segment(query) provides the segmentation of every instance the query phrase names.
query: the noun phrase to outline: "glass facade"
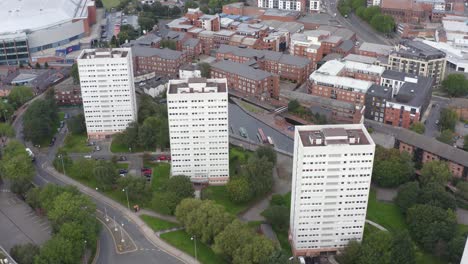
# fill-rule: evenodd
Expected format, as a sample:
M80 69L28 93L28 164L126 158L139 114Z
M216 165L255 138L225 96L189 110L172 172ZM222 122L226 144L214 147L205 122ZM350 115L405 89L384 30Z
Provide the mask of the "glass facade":
M0 40L0 65L12 65L27 64L29 61L29 54L27 40L28 39L22 38L18 39L10 39Z

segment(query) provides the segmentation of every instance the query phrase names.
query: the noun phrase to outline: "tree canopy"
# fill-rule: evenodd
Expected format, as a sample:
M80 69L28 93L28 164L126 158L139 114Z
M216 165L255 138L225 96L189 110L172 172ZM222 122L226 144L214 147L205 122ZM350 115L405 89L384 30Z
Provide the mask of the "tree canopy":
M51 137L55 134L59 119L57 111L57 107L53 98L51 99L42 99L36 100L29 106L24 115L23 120L23 132L25 139L30 140L34 144L41 144L48 143Z
M442 89L448 94L453 97L460 97L468 95L468 81L464 75L462 74L457 73L455 74L449 74L442 83Z
M171 215L174 214L177 206L183 199L188 198L194 198L194 191L193 186L189 177L181 175L177 176L172 176L162 188L162 189L153 195L152 206L157 211Z
M85 134L86 132L86 127L85 118L83 113L80 113L80 114L70 117L67 122L67 125L68 129L72 132L70 133L78 135L81 134Z
M211 76L211 65L205 62L201 62L197 64L201 72L201 76L205 78L210 78Z
M80 79L79 74L78 67L77 63L74 63L71 68L71 70L70 74L73 80L74 85L75 84L79 84L80 83Z
M445 130L447 129L453 131L454 131L456 123L458 120L458 116L456 112L450 109L445 108L441 111L440 116L440 126L441 130Z
M454 133L449 129L444 129L436 139L441 142L447 144L452 145L454 142Z
M35 172L34 168L31 162L31 159L25 149L24 145L20 142L16 140L11 140L3 150L2 154L2 158L0 161L0 174L3 178L11 180L12 185L11 187L13 192L21 194L25 193L29 188Z
M419 122L414 122L416 123L411 124L410 129L411 130L419 134L424 134L425 130L425 127L423 123Z
M26 86L14 86L10 92L8 96L8 101L12 104L14 108L18 108L28 101L32 98L33 98L34 94L31 88Z
M443 161L432 161L424 164L421 170L421 174L419 178L419 180L422 186L426 185L430 183L435 183L440 185L445 186L445 185L452 175L449 168L447 163Z
M386 149L377 145L375 156L373 173L372 177L375 183L383 187L395 187L410 180L414 173L414 165L409 154L405 152L400 153L398 149Z

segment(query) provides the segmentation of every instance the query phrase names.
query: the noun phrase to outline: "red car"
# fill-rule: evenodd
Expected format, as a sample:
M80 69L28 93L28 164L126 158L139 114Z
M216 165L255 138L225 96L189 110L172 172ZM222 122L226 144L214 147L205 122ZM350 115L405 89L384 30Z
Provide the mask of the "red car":
M145 167L141 169L141 173L144 175L148 175L147 174L151 175L152 173L152 169L150 168L145 168Z

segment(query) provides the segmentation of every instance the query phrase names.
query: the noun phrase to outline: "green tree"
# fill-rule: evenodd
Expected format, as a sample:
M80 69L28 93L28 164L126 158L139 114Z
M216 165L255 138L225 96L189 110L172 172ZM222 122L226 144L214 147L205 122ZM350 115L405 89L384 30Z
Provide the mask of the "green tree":
M140 27L142 30L151 31L153 28L157 23L158 22L156 18L151 16L147 16L139 15L138 18L138 23L140 26ZM147 14L146 12L145 14Z
M156 147L157 143L157 135L159 128L159 119L156 117L148 117L148 118L144 120L143 124L140 127L138 131L138 139L139 143L141 146L145 146L145 149L153 149Z
M251 187L248 180L244 177L237 177L232 179L228 182L226 186L227 194L230 200L236 203L244 203L250 201L252 197L252 192Z
M200 6L197 3L197 2L190 0L186 2L185 3L184 8L184 12L188 12L186 11L190 8L197 8Z
M151 200L151 189L146 180L142 177L121 177L117 180L117 184L121 190L127 190L130 202L138 202L140 203Z
M49 264L53 263L68 264L75 264L79 258L78 251L74 247L73 243L64 238L60 236L55 236L49 240L44 244L40 250L40 254L35 257L35 264Z
M86 132L86 127L85 118L83 113L80 113L80 114L73 116L67 120L67 126L72 134L78 135L87 133Z
M164 39L166 40L161 40L160 45L161 48L167 48L172 50L176 50L177 48L176 41L169 39Z
M30 207L31 206L33 209L37 209L40 208L41 205L40 196L41 189L37 187L32 187L26 194L26 201Z
M413 244L409 235L406 231L400 231L395 234L392 240L392 244L390 254L391 264L415 264L416 262L414 249Z
M40 62L36 62L35 67L36 69L40 69L41 67L42 66L38 63Z
M403 213L406 213L409 208L410 208L418 202L421 191L419 187L419 183L415 181L411 182L409 182L401 186L395 199L395 203L399 206Z
M185 224L189 222L195 210L196 212L203 202L202 200L190 198L186 199L182 200L176 208L175 215L177 219L181 224L185 226Z
M380 7L378 6L373 6L366 8L363 13L363 19L368 22L370 22L374 16L380 14Z
M382 147L377 147L375 156L374 167L372 178L379 186L386 187L395 187L410 180L414 173L414 165L409 154L405 152L401 153L396 149L386 149Z
M189 177L181 175L177 175L179 176L172 176L167 182L165 187L164 188L166 192L174 193L179 198L179 202L186 198L193 198L194 196L194 191L193 186Z
M419 178L419 182L420 182L422 186L424 186L430 183L434 183L439 184L443 186L445 185L452 175L448 166L446 162L440 161L432 161L424 164L421 170L421 174Z
M362 19L364 19L364 13L366 9L366 7L365 6L362 6L358 7L355 11L356 15Z
M288 104L288 111L292 112L296 112L301 106L299 102L295 99L293 100L291 100Z
M463 199L468 200L468 182L463 181L459 181L456 186L457 190L457 195L462 197Z
M241 245L241 247L237 249L233 257L233 264L259 264L263 263L275 251L275 247L272 241L267 238L263 236L254 236L251 242L246 244Z
M440 207L444 209L450 209L455 210L457 206L455 197L451 194L449 192L445 191L445 187L437 183L427 183L421 190L420 195L418 199L420 204L428 204L428 205Z
M14 112L14 110L13 106L9 103L6 102L2 100L0 100L0 115L2 119L6 122L9 121Z
M454 142L454 134L451 130L447 129L444 129L436 139L441 142L447 144L452 145Z
M26 86L14 86L10 92L8 96L8 101L12 104L14 108L18 108L28 101L34 96L33 92L31 88Z
M15 135L15 131L12 126L6 123L0 123L0 137L14 137Z
M268 264L281 264L288 263L290 256L290 254L284 250L277 249L270 255L267 261Z
M30 158L27 153L23 144L16 140L11 140L7 145L3 151L3 156L1 161L0 159L0 174L2 178L9 179L12 183L11 188L13 192L23 194L30 188L32 179L33 179L35 171Z
M49 68L48 62L45 62L44 64L44 68L47 69Z
M96 181L98 188L102 189L103 190L110 190L115 183L118 176L116 170L115 166L111 163L106 161L99 161L96 165L93 170L93 175Z
M447 129L453 131L455 130L455 126L458 120L458 116L456 112L450 109L445 108L445 109L442 110L440 116L440 126L441 130L445 130Z
M336 259L337 259L340 264L358 264L358 262L361 252L362 247L361 243L360 243L355 240L351 240L344 249L341 254L337 255Z
M288 228L289 222L289 211L290 211L286 206L270 205L262 214L265 218L268 223L272 225L273 228L281 230L285 230Z
M265 146L265 145L257 148L257 149L255 152L256 156L260 159L264 157L266 157L268 161L274 165L276 165L277 159L277 155L275 150L270 146Z
M388 264L392 263L390 257L391 248L392 242L392 238L389 232L385 232L380 231L378 232L371 233L368 237L364 239L361 250L358 262L360 264L372 264L376 263L383 264Z
M84 225L88 224L90 220L95 220L94 217L96 206L89 198L81 194L77 195L69 192L64 192L55 198L52 204L52 208L48 211L47 215L52 224L53 229L57 231L64 224L68 222L73 222ZM87 226L87 228L92 229L92 226Z
M466 235L458 235L451 240L449 241L447 249L446 256L452 263L460 263L463 254L466 241Z
M201 204L197 210L191 212L188 216L188 221L184 222L185 230L190 234L194 234L198 238L204 243L212 244L214 237L224 230L225 226L229 224L233 219L234 217L230 214L226 212L223 206L217 204L210 200L203 200Z
M370 21L370 25L376 30L383 33L388 33L392 32L395 26L395 23L393 17L387 15L378 14L374 15Z
M448 94L453 97L460 97L468 95L468 81L463 74L449 74L442 83L442 89Z
M205 62L200 62L202 63L198 63L198 66L201 72L201 76L205 78L211 78L211 65Z
M352 0L351 2L351 6L353 10L355 10L360 7L365 7L366 5L366 1L364 0Z
M13 259L18 263L25 264L34 264L34 260L35 256L39 254L39 247L36 245L32 243L28 243L26 244L20 244L13 246L10 250L10 254Z
M224 230L219 234L215 238L215 242L213 246L213 249L216 253L225 255L231 259L233 258L236 253L236 250L247 244L251 242L253 237L252 232L247 225L243 223L236 219L232 223L228 224Z
M65 192L71 192L69 193L79 194L78 190L77 189L73 187L65 188L57 185L51 184L47 184L46 186L41 189L40 188L39 199L39 203L41 208L47 211L50 211L53 207L55 199L60 195Z
M273 164L268 161L267 157L258 158L256 155L250 158L246 164L246 168L247 176L252 187L253 193L255 197L259 197L266 194L272 190L273 184Z
M411 124L410 129L411 130L419 134L424 134L425 130L425 127L423 123L419 122L414 122L416 123Z
M175 208L177 208L177 206L180 200L179 199L175 193L167 192L158 192L153 194L153 197L151 203L152 209L153 209L158 212L169 215L173 215L175 212Z
M415 241L421 244L426 251L434 251L438 243L447 243L454 235L457 227L455 214L450 210L445 210L439 207L428 205L416 205L408 210L407 217L408 227L412 237Z
M464 136L464 142L463 149L467 151L468 151L468 134Z
M80 158L77 160L73 162L69 163L65 157L64 162L67 164L71 164L72 168L68 171L73 172L77 174L71 176L83 179L91 179L94 175L94 169L96 165L96 161L90 159ZM61 167L61 163L58 167L59 168Z
M57 111L57 107L54 100L36 100L29 106L24 115L23 120L23 132L25 139L30 140L34 144L42 144L47 142L56 132L56 127L59 121Z
M78 70L78 66L77 63L74 63L71 68L70 74L73 79L73 83L75 84L79 84L80 83L80 79Z

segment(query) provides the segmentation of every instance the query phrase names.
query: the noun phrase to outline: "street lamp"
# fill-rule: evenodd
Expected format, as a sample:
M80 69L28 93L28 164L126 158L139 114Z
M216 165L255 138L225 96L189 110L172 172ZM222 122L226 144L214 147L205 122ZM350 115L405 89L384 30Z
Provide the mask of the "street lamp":
M123 230L122 229L124 228L120 228L121 234L121 243L124 243L125 241L123 235ZM121 223L122 227L124 226L123 222Z
M191 237L191 240L195 241L194 242L195 255L195 259L198 260L197 257L197 247L196 240L196 236L195 235Z
M114 222L114 231L117 232L118 230L117 225L115 219L115 214L113 218Z
M130 210L129 202L128 193L128 188L125 188L121 190L126 193L127 203L128 209Z
M64 165L63 156L64 155L60 154L58 156L61 160L63 170L63 174L66 175L65 169Z

